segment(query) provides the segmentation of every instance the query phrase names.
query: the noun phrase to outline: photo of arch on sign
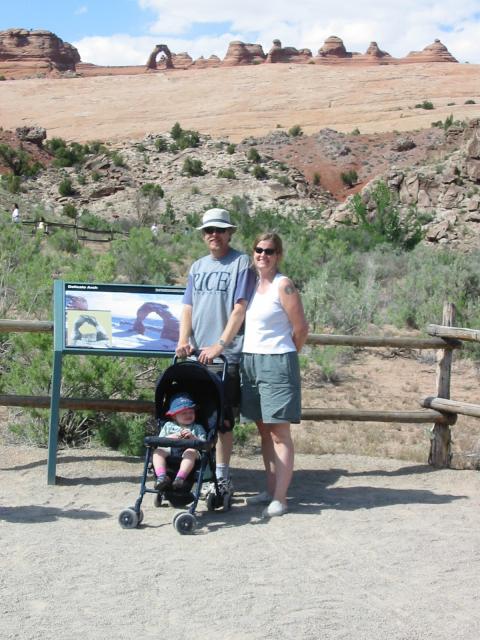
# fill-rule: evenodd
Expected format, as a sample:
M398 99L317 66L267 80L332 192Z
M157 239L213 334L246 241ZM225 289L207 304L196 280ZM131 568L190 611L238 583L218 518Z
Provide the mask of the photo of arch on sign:
M65 283L64 294L65 329L64 347L68 350L108 350L159 352L174 353L178 340L180 319L184 289L179 287L160 287L144 285Z

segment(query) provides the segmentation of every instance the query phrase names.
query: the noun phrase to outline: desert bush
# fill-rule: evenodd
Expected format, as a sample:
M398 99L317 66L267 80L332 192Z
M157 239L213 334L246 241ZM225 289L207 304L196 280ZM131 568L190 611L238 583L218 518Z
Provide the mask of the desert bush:
M117 151L113 151L112 153L111 151L110 157L115 167L126 167L126 163L122 155Z
M163 283L170 284L174 282L172 269L175 259L171 252L166 251L152 242L152 234L148 228L131 229L129 237L115 240L112 244L112 255L115 261L115 271L118 276L122 276L128 282L143 284Z
M14 176L24 176L29 177L37 174L43 166L38 162L33 160L32 156L22 149L16 149L7 144L1 143L0 146L0 159L11 171Z
M59 184L58 189L60 195L64 197L68 197L74 195L75 191L73 187L71 179L67 177L64 177Z
M187 148L194 148L198 146L200 142L200 136L198 131L190 130L183 130L180 125L177 121L172 128L170 132L171 136L175 142L178 149L183 150Z
M341 173L341 178L343 183L349 187L353 187L358 181L358 175L356 171L357 170L351 169L349 170Z
M46 141L45 147L54 157L53 165L57 167L64 167L82 164L85 160L86 154L90 152L90 148L75 142L68 143L62 138L56 137Z
M84 174L79 174L77 177L77 181L79 185L84 186L86 183L87 182L86 177Z
M231 143L227 145L226 150L229 155L233 155L234 154L236 149L236 145L232 143Z
M427 100L425 100L421 103L419 103L415 105L415 108L419 108L427 110L433 110L434 108L434 106L432 102Z
M247 159L251 162L256 163L260 163L261 161L261 157L258 151L255 147L250 147L247 153Z
M186 175L192 177L201 176L205 174L202 163L199 159L187 158L184 161L182 169L182 175Z
M319 173L317 172L316 171L313 175L313 182L314 186L319 186L321 182L321 177Z
M252 175L258 180L263 180L267 178L268 174L267 170L263 167L257 164L253 167L252 171Z
M78 211L74 204L72 203L67 203L63 206L62 213L63 215L69 218L74 219L78 216Z
M471 99L467 99L464 103L465 105L476 104L475 100Z
M303 135L303 132L301 126L297 124L297 125L292 126L288 131L288 135L292 137L297 137Z
M286 187L292 186L289 178L287 177L289 176L281 175L276 175L275 178L279 183Z
M158 152L168 151L168 142L161 136L160 136L155 139L155 147Z
M145 183L140 187L141 194L145 197L153 197L159 199L164 198L164 190L160 185L152 183Z
M19 193L21 185L21 177L16 175L12 174L2 175L1 180L2 187L8 192L14 194Z
M77 254L80 248L80 244L73 232L65 229L57 229L54 233L50 235L49 240L49 245L55 248L56 250L71 254Z
M232 179L232 180L236 179L235 171L231 168L223 168L225 169L220 169L218 172L217 177L221 178Z

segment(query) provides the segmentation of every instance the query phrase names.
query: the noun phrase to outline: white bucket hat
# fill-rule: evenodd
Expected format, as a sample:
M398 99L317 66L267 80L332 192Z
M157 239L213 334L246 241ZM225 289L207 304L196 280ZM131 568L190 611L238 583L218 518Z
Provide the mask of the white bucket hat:
M218 208L213 208L206 211L203 216L202 221L202 225L196 228L199 230L210 227L229 228L233 230L237 227L231 223L230 219L230 215L228 211L224 209Z

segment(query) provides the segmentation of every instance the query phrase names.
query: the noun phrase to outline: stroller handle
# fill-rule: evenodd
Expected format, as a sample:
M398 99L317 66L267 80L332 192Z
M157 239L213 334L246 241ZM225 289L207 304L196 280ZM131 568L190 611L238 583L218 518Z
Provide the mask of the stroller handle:
M221 378L223 384L226 379L228 367L228 361L225 356L221 354L214 359L217 360L221 360L223 364L222 369ZM173 364L176 364L180 360L186 360L189 358L181 358L176 355L173 358ZM188 357L194 356L198 363L198 356L201 351L195 351ZM207 365L202 365L205 366Z

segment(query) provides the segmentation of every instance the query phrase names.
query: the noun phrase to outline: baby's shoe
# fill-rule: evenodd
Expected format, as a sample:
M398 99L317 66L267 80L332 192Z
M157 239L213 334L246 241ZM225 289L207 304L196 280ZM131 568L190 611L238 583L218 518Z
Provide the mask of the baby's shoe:
M164 476L158 476L155 482L154 488L158 491L164 491L171 484L171 480L170 479L167 475L162 475Z

